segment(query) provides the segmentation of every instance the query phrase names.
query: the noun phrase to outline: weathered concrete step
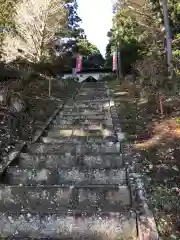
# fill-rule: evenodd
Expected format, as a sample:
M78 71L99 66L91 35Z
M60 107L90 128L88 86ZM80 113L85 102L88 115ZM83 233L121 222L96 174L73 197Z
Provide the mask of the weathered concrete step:
M58 119L60 120L55 119L52 124L53 127L59 127L57 126L64 128L75 126L87 126L89 127L98 126L98 128L103 128L110 127L114 126L112 124L112 118L100 119L89 119L89 116L88 119L84 119L76 117L67 118L69 117L64 117L62 118Z
M80 104L89 103L87 104L91 103L106 104L104 105L109 104L110 101L109 98L103 98L89 99L91 98L83 99L82 97L80 98L76 98L76 103Z
M73 240L100 240L104 239L123 240L129 240L127 239L137 240L137 231L136 214L133 212L115 213L111 214L107 213L92 213L88 215L82 214L77 216L71 213L67 214L34 214L18 212L13 214L12 213L0 214L0 232L2 237L13 237L13 239L21 238L22 239L28 238L35 239L45 239L50 238L50 239Z
M99 104L109 104L110 101L109 98L104 98L102 99L84 99L78 100L80 99L75 99L75 103L78 104L90 104L94 103ZM74 101L69 101L68 104L70 104L70 105L74 103Z
M76 153L72 154L68 152L60 155L51 153L52 154L43 153L45 154L33 154L21 153L19 157L18 158L18 165L22 168L33 168L40 169L44 168L50 170L54 170L57 168L73 167L77 166L93 168L102 168L100 169L107 168L119 168L123 167L124 161L123 163L123 158L122 154L87 154L80 156L79 157Z
M82 92L80 91L90 92L88 91L93 92L95 93L100 91L101 92L106 92L105 86L104 86L101 88L96 87L98 88L94 87L87 88L89 87L84 87L79 91Z
M52 127L53 129L51 130L55 131L60 130L58 131L62 130L67 131L67 130L76 129L77 127L78 131L80 129L98 130L102 130L103 128L101 124L89 124L88 122L86 125L84 120L80 120L78 124L74 124L73 125L73 121L71 121L72 123L70 123L70 121L69 122L65 124L61 124L61 122L60 120L60 124L53 124Z
M81 158L80 162L81 161L82 166L85 166L91 168L120 168L124 166L123 158L122 154L104 154L98 155L86 154Z
M21 187L17 186L7 186L3 185L5 186L0 186L0 212L4 212L27 211L37 213L37 212L42 213L46 210L46 213L65 213L69 210L80 212L92 211L115 212L122 212L126 208L131 206L130 191L127 186L122 186L118 188L101 188L93 187L95 188L84 187L86 188L68 187L70 188L55 186L38 186L40 187L25 186Z
M42 138L42 142L47 143L52 143L56 144L57 143L64 143L64 144L70 141L71 139L71 142L75 143L92 142L98 143L102 143L104 138L103 136L74 136L70 135L66 137L48 137L50 136Z
M80 109L81 111L82 108L94 110L100 110L102 111L108 109L108 106L104 106L104 104L98 104L95 102L91 103L91 102L88 104L82 103L78 103L74 102L72 105L68 104L64 105L63 110L73 109L78 110Z
M89 105L89 106L80 105L78 106L73 106L70 108L71 107L66 107L66 106L63 108L63 112L68 112L66 111L73 112L79 112L81 113L85 111L85 112L89 111L93 112L94 111L100 112L109 110L107 109L103 109L103 106L101 105L97 105L93 106Z
M17 166L10 166L7 170L6 175L4 178L5 183L15 185L21 184L30 185L42 184L47 185L71 184L78 184L82 185L95 184L120 184L122 185L127 183L127 178L126 171L123 169L103 170L99 169L77 168L57 168L56 170L52 171L44 168L40 169L24 169Z
M79 92L77 96L76 95L76 100L77 98L82 96L83 97L94 97L95 98L100 96L103 97L107 98L107 95L105 91L94 91L90 89L91 90L87 91L84 89L80 91Z
M103 81L99 82L101 81L97 82L84 82L83 84L83 88L92 88L90 87L94 88L98 88L96 89L100 88L104 88L105 86L105 82L101 82Z
M28 146L27 151L31 154L35 153L50 154L55 153L59 154L63 154L67 152L72 153L76 153L77 151L77 149L79 149L81 145L79 144L74 144L73 142L70 142L66 143L57 144L49 143L34 143Z
M94 89L92 89L86 90L84 89L78 93L77 97L82 96L96 96L94 97L102 96L107 97L107 95L105 91L103 90L94 91Z
M61 139L63 137L67 138L72 136L75 137L94 137L95 139L99 137L105 138L105 137L114 135L114 129L112 128L108 128L104 129L100 128L98 129L94 127L96 129L93 129L93 126L86 126L82 127L78 127L70 128L72 127L65 129L61 129L55 128L49 131L48 130L43 134L45 135L49 138L59 138Z
M59 116L58 114L56 118L59 119L57 118L61 119L62 117L71 116L69 117L77 116L81 117L82 116L88 118L89 115L91 119L91 116L96 119L95 117L97 117L98 120L100 117L103 118L110 118L111 116L111 114L107 111L101 112L103 111L90 111L86 110L88 111L77 112L79 111L75 112L65 111L60 112Z
M68 153L60 154L62 155L56 154L52 154L54 153L48 154L47 153L41 154L35 154L21 153L18 159L18 163L19 167L23 168L26 169L24 168L46 169L51 171L61 167L75 167L78 163L78 156L76 156L75 152L73 156L72 154L67 152Z
M73 101L69 102L66 104L65 104L63 109L81 108L88 108L99 109L103 109L105 110L110 108L110 104L111 105L113 104L109 101L104 102L102 101L98 102L100 101L74 101L72 102Z
M63 154L67 152L72 153L79 153L83 154L95 152L93 153L119 153L120 151L120 147L119 143L110 145L108 145L100 143L89 142L89 143L84 142L76 143L72 142L74 141L70 141L66 143L61 143L57 144L49 143L43 144L45 143L35 143L29 146L28 145L28 150L31 154L36 153L45 153L50 154L54 153L59 154Z
M91 87L92 86L88 87L89 86L85 87L84 89L84 87L80 90L78 94L84 92L88 93L92 93L93 95L93 92L96 96L99 92L102 93L106 93L106 90L104 86L100 86L99 88Z
M133 104L136 104L139 100L139 98L134 97L120 96L113 94L114 100L115 101L125 102Z
M42 137L41 140L43 143L48 143L57 144L62 143L66 144L70 140L71 136L63 137L64 136L60 137L55 137L57 138L53 137ZM75 140L77 139L73 139L75 143L76 142L80 142L80 140L78 141Z
M77 114L81 115L86 116L93 114L94 115L106 115L104 116L108 115L108 110L109 112L108 108L107 110L105 109L103 110L99 108L100 109L86 108L74 108L72 109L63 109L63 111L57 116L70 115L79 115Z
M101 99L99 100L103 99L107 99L108 97L106 93L102 91L95 92L91 91L87 92L79 92L77 96L76 97L76 101L78 101L78 99L87 100L85 99L90 100L88 99L96 100L97 98L97 100Z
M106 90L104 87L104 86L100 88L91 87L87 87L83 86L80 90L79 92L91 92L95 93L100 91L101 92L105 92Z
M110 114L106 115L102 114L96 115L88 115L90 116L82 115L65 115L65 114L61 116L57 116L55 121L59 122L60 121L64 120L69 121L76 120L80 121L78 120L100 120L104 121L110 119L112 119Z

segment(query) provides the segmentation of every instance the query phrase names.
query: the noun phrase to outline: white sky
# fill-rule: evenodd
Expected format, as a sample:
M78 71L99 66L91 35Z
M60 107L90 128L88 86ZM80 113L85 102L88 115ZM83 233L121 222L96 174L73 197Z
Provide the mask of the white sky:
M106 47L107 43L108 45L108 40L107 33L110 29L112 25L112 5L111 0L78 0L78 5L79 9L78 10L78 14L82 21L81 27L83 28L88 39L91 43L96 45L101 52L103 56L105 55Z

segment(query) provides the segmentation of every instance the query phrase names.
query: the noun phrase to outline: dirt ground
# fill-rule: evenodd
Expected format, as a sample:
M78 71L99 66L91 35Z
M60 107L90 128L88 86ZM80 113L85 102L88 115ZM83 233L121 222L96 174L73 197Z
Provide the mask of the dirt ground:
M122 121L122 131L127 132L127 138L133 145L133 149L135 156L139 155L139 160L141 167L141 171L143 175L149 199L149 203L154 213L158 229L161 239L165 240L176 239L180 239L180 115L179 111L180 107L180 99L177 95L176 99L172 96L166 97L166 102L164 99L164 116L161 116L159 106L159 102L149 103L148 104L147 99L134 98L132 88L130 90L125 84L121 85L116 81L108 83L109 85L114 91L116 98L115 102L118 108L119 116Z
M39 131L44 125L47 120L60 105L75 92L75 91L78 86L78 84L73 81L69 80L61 80L57 81L53 80L51 82L51 93L49 97L49 80L46 76L42 76L32 81L28 82L28 85L23 84L23 88L21 83L13 84L16 88L10 88L15 92L21 92L21 95L25 102L28 108L27 116L25 120L21 122L21 135L19 138L18 134L14 134L11 130L8 130L8 119L5 119L5 122L1 122L0 127L0 146L1 152L8 152L12 147L13 149L14 144L20 140L25 140L29 141L36 131Z

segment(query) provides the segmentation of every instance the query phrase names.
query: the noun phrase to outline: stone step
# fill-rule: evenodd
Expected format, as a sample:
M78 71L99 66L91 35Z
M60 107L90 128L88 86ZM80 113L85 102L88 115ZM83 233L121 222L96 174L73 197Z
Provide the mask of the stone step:
M93 130L93 126L87 126L87 125L83 127L72 127L65 129L61 129L55 128L49 131L50 130L46 130L44 134L46 136L50 138L58 138L61 140L62 136L64 138L73 137L92 137L96 139L98 136L102 138L104 138L108 136L112 136L114 135L114 131L113 128L109 128L103 129L99 127L99 130L95 125Z
M80 91L76 97L77 98L82 96L83 97L90 97L88 98L94 97L95 98L100 96L106 98L107 98L107 95L105 91L93 91L92 89L86 90L84 89Z
M50 239L73 240L94 240L111 239L115 240L124 239L128 239L137 240L137 228L136 215L133 211L129 212L125 211L122 213L100 213L94 212L88 215L83 213L77 215L70 213L64 214L50 214L46 213L40 214L33 214L20 212L12 213L0 214L0 230L2 238L24 239L28 238L35 239L45 239L50 238Z
M102 119L78 119L78 117L76 118L63 118L65 117L58 119L60 120L55 119L52 124L53 127L58 127L63 128L61 129L68 128L74 126L87 126L92 128L93 126L97 126L99 128L105 128L112 127L112 118Z
M41 140L43 143L48 143L57 144L62 143L66 144L70 140L71 136L66 136L68 137L55 137L57 138L53 137L42 137ZM76 139L73 139L72 143L74 140L74 142L79 142L79 143L82 141L78 140L76 141Z
M82 91L89 92L97 93L100 92L104 92L105 94L106 90L103 86L103 88L99 88L91 87L93 88L84 87L83 86ZM81 90L80 91L81 93Z
M104 154L98 155L86 154L82 156L80 160L82 165L90 168L99 168L103 169L108 168L122 168L124 164L123 159L123 158L122 154Z
M52 130L55 131L60 130L58 131L62 130L67 131L67 130L76 129L80 130L80 129L97 130L103 130L103 128L102 124L89 124L87 121L87 124L84 120L80 120L78 124L74 124L73 125L73 121L71 121L72 123L70 123L70 121L64 124L63 123L62 125L63 121L61 122L60 120L60 124L53 124L52 126Z
M109 212L122 212L125 208L129 208L131 206L130 191L127 186L121 186L118 188L101 188L94 186L93 188L85 187L73 187L45 186L10 186L4 185L0 187L0 213L5 212L28 211L32 213L43 213L44 211L47 213L65 213L69 210L76 212L81 212L79 211L88 212L98 211Z
M69 111L73 112L71 111L76 112L80 112L89 111L87 110L92 111L96 111L100 112L108 110L108 109L103 108L103 105L102 104L100 105L101 104L97 105L90 105L86 106L85 104L81 105L83 104L79 105L71 106L71 108L66 106L64 106L63 111L65 112Z
M105 145L107 144L88 142L90 143L85 142L81 143L74 143L74 142L70 140L69 142L65 143L54 144L52 143L35 143L31 145L29 145L27 150L31 153L29 154L38 153L50 154L54 153L59 154L63 154L67 152L72 153L72 154L77 152L82 154L91 153L119 153L120 151L120 147L119 143L110 145Z
M52 143L57 144L62 143L66 144L67 143L71 140L71 142L76 143L82 144L84 142L89 142L102 143L104 138L103 136L74 136L70 135L66 137L59 137L55 136L51 137L50 136L44 137L41 139L43 143Z
M105 82L99 81L97 82L84 82L83 84L83 88L89 88L92 89L90 88L99 89L103 88L104 90L105 86Z
M69 142L71 142L75 144L83 144L84 142L88 144L91 143L93 143L98 144L96 143L103 144L110 144L114 142L115 144L118 141L116 136L113 137L112 132L111 135L106 136L95 136L94 134L91 136L78 136L70 135L66 137L48 137L50 136L45 137L41 137L41 141L44 143L61 144L63 143L66 144Z
M67 152L74 153L76 153L76 150L80 148L81 145L79 144L74 144L73 142L69 142L65 144L63 143L59 144L47 143L34 143L30 145L27 147L27 151L31 154L35 153L50 154L55 153L59 154L63 154Z
M70 115L65 114L61 116L57 116L55 120L56 121L58 122L64 120L68 121L77 120L98 120L105 121L109 119L113 119L111 117L111 115L103 115L105 114L94 115Z
M95 98L100 96L106 98L107 98L107 95L105 91L95 91L90 89L89 91L85 91L83 88L83 91L80 91L77 96L76 98L79 97L87 97L92 98L90 97L95 97Z
M110 101L109 98L99 99L82 99L80 100L76 98L74 101L69 101L68 104L70 104L70 105L74 103L75 102L77 104L88 104L92 103L101 104L109 104Z
M98 93L96 95L96 92L92 93L93 92L90 92L87 94L80 92L79 92L75 99L78 100L78 99L87 100L92 100L90 99L95 100L109 100L109 99L105 93L104 92Z
M89 104L83 103L78 103L74 102L71 106L71 104L68 104L64 105L63 110L73 109L74 108L76 110L84 108L87 109L85 108L90 108L92 110L100 110L102 111L107 109L109 105L105 106L107 105L104 106L104 104L98 104L95 102L90 102Z
M105 110L110 108L110 101L106 101L105 103L102 101L99 102L95 101L74 101L72 102L73 101L66 103L63 108L64 109L80 108L92 108L97 110L99 109L103 109Z
M35 185L40 184L49 185L72 184L88 185L89 184L118 184L122 185L127 183L126 169L111 169L103 170L99 169L79 168L58 168L53 171L51 171L45 168L37 169L28 168L28 169L17 166L8 166L4 179L4 182L10 185L16 185L20 184L29 185Z
M87 110L87 111L78 112L80 111L75 112L65 111L60 112L60 114L55 118L60 119L63 117L67 117L67 116L71 117L72 115L72 117L76 116L81 117L81 116L86 118L90 117L91 120L91 118L94 119L92 118L96 119L97 117L97 119L101 118L99 119L103 118L101 119L111 118L111 114L107 111L106 112L104 111L105 112L99 111L100 112L96 111L90 111Z
M58 168L62 167L66 168L67 167L74 167L77 165L79 158L78 160L78 156L75 155L77 154L71 155L73 154L66 152L68 153L60 154L62 155L56 154L52 154L54 153L48 154L47 153L41 154L35 154L21 153L18 159L18 163L19 167L25 169L25 168L30 169L28 168L42 169L46 169L52 171Z
M52 154L43 153L45 154L35 154L21 153L19 157L18 158L18 165L22 168L31 168L40 169L44 168L50 170L54 170L61 167L63 168L79 166L80 167L96 168L100 169L107 168L119 168L123 167L124 161L123 163L123 158L122 154L93 154L93 153L80 156L79 156L75 153L76 154L72 154L69 152L60 155L51 153Z
M108 109L105 109L103 110L99 108L100 109L96 109L89 107L85 107L87 108L79 108L63 109L63 110L59 115L59 116L68 115L76 115L80 114L78 115L88 116L92 114L93 115L103 115L101 114L105 115L108 114Z

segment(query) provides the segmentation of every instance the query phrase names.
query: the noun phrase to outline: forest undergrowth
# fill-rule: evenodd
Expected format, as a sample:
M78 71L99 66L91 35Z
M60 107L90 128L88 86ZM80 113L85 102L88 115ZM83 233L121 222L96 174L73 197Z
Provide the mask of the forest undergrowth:
M121 84L117 80L109 83L110 87L114 90L115 97L115 101L121 120L127 120L122 122L122 131L127 132L127 139L132 143L133 147L134 156L140 156L138 157L141 167L141 171L143 175L150 205L153 211L161 239L165 240L176 239L180 239L180 168L180 97L163 96L163 105L164 115L162 116L160 112L160 108L158 98L154 94L154 101L148 102L147 98L138 98L137 89L127 82L126 81ZM130 101L131 99L135 99L136 96L136 104ZM127 101L122 100L127 98Z

